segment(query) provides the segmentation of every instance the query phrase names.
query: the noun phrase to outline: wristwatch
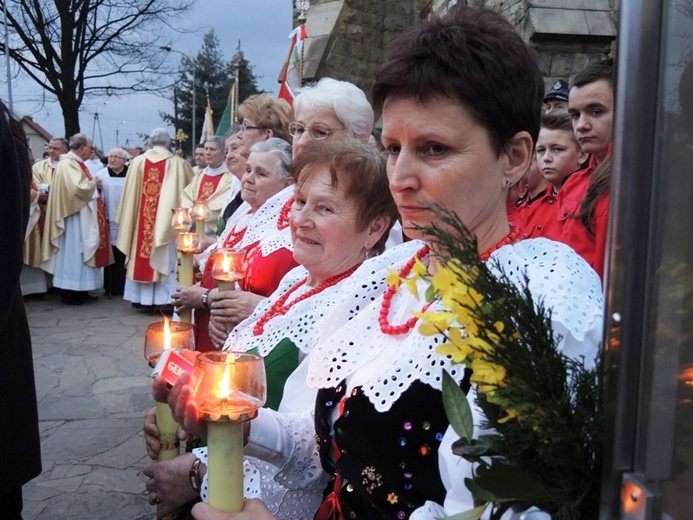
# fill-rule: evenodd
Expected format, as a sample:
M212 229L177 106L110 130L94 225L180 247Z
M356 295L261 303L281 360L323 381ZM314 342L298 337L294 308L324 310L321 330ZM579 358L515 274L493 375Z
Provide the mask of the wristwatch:
M208 289L201 297L201 302L205 309L208 311L210 310L210 307L208 302L209 296L212 290L213 289Z
M199 492L201 487L202 479L200 472L200 466L201 460L198 458L196 458L191 467L189 471L189 478L191 486L194 491Z

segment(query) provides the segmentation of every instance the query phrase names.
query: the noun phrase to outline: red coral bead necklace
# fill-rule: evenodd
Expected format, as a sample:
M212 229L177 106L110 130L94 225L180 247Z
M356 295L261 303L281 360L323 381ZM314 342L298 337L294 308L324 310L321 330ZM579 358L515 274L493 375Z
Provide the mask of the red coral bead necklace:
M295 196L291 196L286 202L283 206L280 212L277 222L277 228L280 230L286 229L289 225L289 213L293 204L295 200Z
M419 319L416 317L411 317L405 323L398 325L393 325L389 323L388 316L392 299L399 289L399 282L388 286L383 296L383 300L381 304L378 320L381 331L385 334L390 335L399 335L404 334L411 330ZM407 277L411 272L416 261L421 259L428 254L430 250L428 244L417 251L414 257L407 262L398 273L400 279ZM423 313L431 305L428 303L424 306Z
M392 299L399 289L399 284L389 285L384 294L379 314L378 320L381 331L387 335L399 335L404 334L412 330L418 320L418 317L411 317L405 323L398 325L394 325L390 324L388 317L391 305ZM492 253L503 246L514 243L517 239L519 235L519 227L515 225L510 225L511 229L509 233L495 245L479 255L482 261L487 261ZM410 274L417 259L420 260L429 253L429 247L424 245L415 255L398 273L400 279L406 278ZM429 302L423 307L421 312L425 312L433 302Z
M505 236L494 246L493 246L484 252L480 254L480 259L485 262L489 259L491 254L502 247L514 243L518 239L520 230L518 226L514 224L510 224L510 232Z
M294 305L315 295L351 276L360 265L360 262L343 273L327 279L321 284L315 287L294 299L290 303L286 303L290 295L306 283L307 277L299 281L273 303L266 313L260 318L253 328L253 334L257 336L263 333L265 324L275 317L286 314Z

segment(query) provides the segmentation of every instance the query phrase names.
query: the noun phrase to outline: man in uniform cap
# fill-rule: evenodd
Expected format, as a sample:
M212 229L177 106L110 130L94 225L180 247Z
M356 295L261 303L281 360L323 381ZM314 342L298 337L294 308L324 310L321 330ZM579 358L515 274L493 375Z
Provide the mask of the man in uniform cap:
M568 82L559 79L547 93L543 101L544 105L545 113L560 112L567 112L568 108L569 91Z

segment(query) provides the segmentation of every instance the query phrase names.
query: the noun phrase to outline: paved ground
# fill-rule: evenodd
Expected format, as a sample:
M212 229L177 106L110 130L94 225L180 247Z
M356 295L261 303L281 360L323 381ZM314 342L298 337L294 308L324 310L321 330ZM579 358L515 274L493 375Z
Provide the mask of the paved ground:
M141 428L144 413L152 405L148 367L143 356L143 343L146 326L160 317L134 309L120 298L109 299L98 292L100 300L80 306L61 305L59 294L49 294L40 299L29 297L25 303L31 327L42 445L43 473L24 487L24 520L31 520L122 520L152 519L154 509L147 504L142 469L147 460Z

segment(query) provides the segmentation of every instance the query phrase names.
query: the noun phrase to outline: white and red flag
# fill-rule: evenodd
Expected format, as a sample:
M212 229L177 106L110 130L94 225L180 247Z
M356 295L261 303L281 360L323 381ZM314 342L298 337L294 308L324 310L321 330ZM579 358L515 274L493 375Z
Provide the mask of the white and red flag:
M284 72L278 97L284 99L292 105L295 93L301 87L302 50L303 42L308 36L304 25L298 25L289 36L291 40L291 46L284 69Z

